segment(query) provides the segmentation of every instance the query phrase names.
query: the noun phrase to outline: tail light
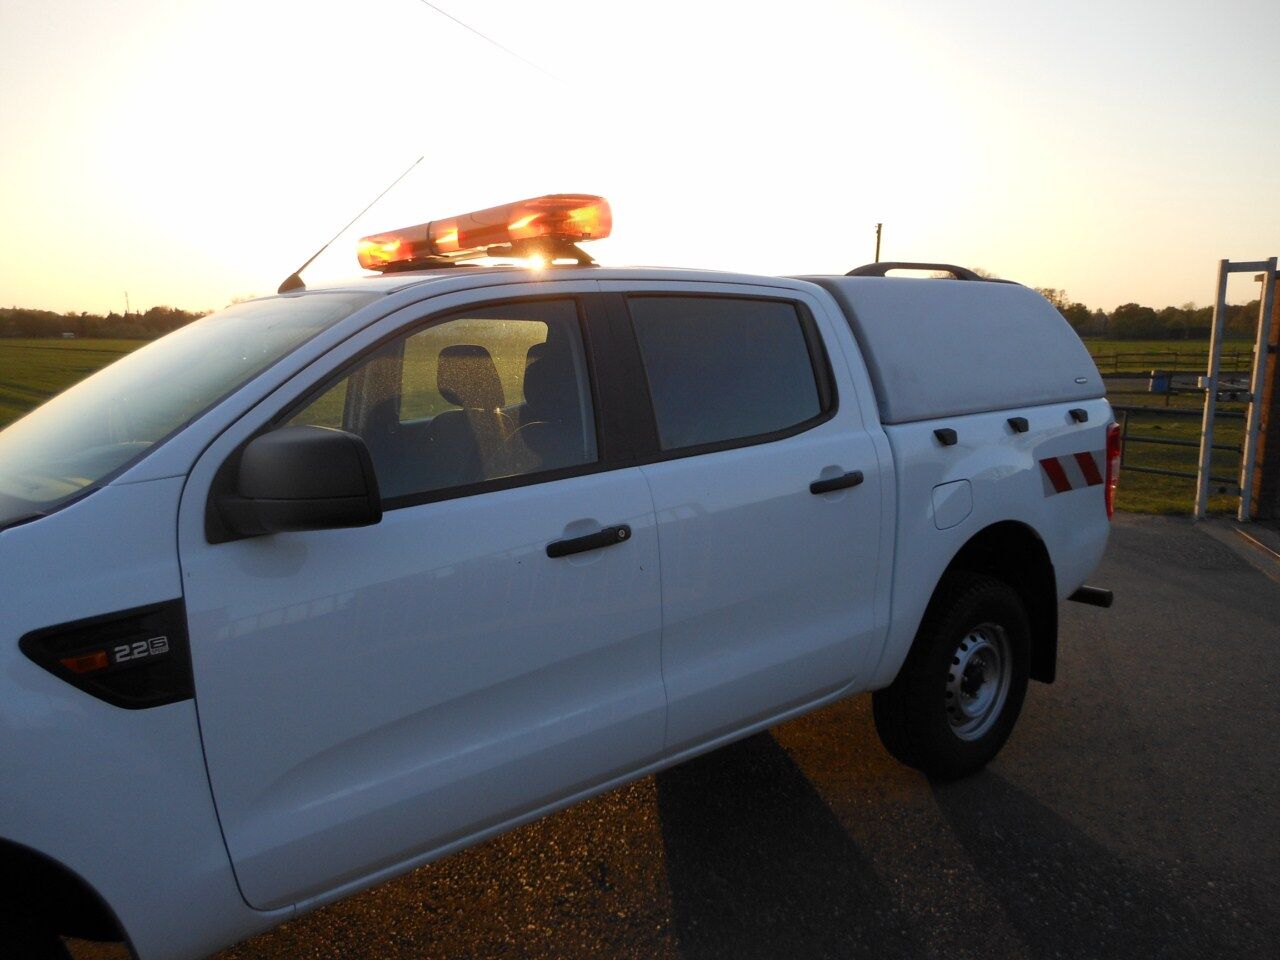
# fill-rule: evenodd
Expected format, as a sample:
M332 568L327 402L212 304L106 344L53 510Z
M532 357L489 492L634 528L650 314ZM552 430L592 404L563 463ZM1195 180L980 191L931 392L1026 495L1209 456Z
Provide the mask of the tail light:
M611 231L611 210L605 198L591 195L557 194L543 196L405 228L360 239L357 252L360 265L365 269L382 270L408 261L442 257L455 259L482 255L491 247L541 240L570 244L608 237Z
M1118 423L1112 422L1108 427L1107 434L1106 458L1105 497L1107 515L1109 519L1113 516L1116 490L1119 476L1122 449L1121 442L1121 429Z

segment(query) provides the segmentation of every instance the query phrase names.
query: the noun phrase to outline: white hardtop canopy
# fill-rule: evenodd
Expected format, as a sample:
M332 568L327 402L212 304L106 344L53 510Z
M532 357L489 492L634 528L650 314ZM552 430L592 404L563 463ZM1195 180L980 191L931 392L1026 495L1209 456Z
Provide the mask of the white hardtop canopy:
M1086 347L1062 315L1038 293L1019 284L969 280L813 276L804 278L828 290L841 306L865 357L878 399L881 421L889 424L1104 397L1104 383Z

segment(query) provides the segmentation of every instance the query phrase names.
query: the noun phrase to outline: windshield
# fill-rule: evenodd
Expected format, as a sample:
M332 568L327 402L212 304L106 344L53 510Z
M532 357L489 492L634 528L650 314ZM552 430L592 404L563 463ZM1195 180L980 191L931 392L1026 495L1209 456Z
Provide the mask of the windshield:
M96 487L144 456L149 450L308 339L380 295L364 293L319 293L242 303L196 321L129 354L46 402L0 432L0 528L48 513Z

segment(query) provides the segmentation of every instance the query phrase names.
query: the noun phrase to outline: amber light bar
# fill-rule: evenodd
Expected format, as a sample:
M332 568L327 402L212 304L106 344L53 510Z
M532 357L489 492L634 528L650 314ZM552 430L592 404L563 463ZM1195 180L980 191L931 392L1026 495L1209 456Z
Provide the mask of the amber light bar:
M592 195L556 194L529 199L363 238L358 243L358 261L364 269L383 270L395 264L434 258L464 259L468 256L480 256L492 248L542 239L569 244L604 238L610 234L612 224L609 204L604 198Z

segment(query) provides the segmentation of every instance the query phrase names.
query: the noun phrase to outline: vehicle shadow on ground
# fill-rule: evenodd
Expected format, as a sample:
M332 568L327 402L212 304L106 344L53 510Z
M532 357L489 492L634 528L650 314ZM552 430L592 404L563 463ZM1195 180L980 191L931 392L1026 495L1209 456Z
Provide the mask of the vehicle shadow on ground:
M679 956L693 960L720 958L810 958L859 956L912 957L923 955L908 933L909 919L901 912L863 854L790 756L769 734L760 734L656 775L657 796Z
M988 771L956 783L920 784L930 791L962 855L957 862L935 865L953 875L956 900L948 904L905 903L900 898L938 878L912 878L909 865L873 860L851 837L790 755L769 734L761 734L657 775L657 795L677 950L683 960L765 958L934 957L940 950L966 957L1027 957L1048 960L1130 960L1135 957L1186 958L1264 956L1265 934L1251 921L1266 904L1238 902L1222 879L1215 884L1194 865L1129 862L999 775ZM904 829L918 833L909 819Z
M1220 883L1215 885L1194 865L1149 866L1124 860L996 773L987 770L961 782L931 785L934 797L968 856L969 866L988 897L1000 905L1005 921L1016 930L1030 957L1060 960L1104 960L1140 957L1254 956L1259 944L1243 942L1253 939L1234 912L1245 905L1233 902Z

